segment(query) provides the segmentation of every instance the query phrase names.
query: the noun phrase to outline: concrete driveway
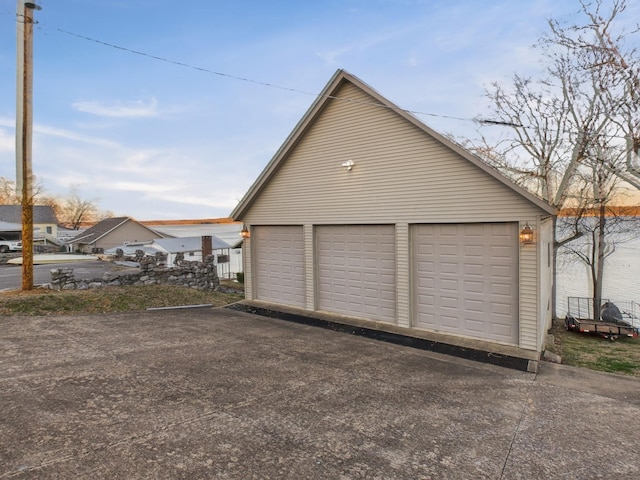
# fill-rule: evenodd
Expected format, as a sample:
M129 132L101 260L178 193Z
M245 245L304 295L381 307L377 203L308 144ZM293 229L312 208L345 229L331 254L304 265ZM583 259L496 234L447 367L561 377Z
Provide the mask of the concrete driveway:
M544 363L536 375L417 350L341 333L225 309L203 309L130 314L28 318L14 317L0 319L0 478L85 478L124 479L159 478L418 479L435 478L464 479L636 479L640 477L640 381Z

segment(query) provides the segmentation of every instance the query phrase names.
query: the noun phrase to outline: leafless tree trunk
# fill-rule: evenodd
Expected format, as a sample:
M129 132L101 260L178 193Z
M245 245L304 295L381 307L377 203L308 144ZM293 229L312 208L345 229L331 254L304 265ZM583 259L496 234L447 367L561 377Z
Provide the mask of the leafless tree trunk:
M507 137L494 145L484 140L474 148L475 152L515 181L539 196L558 209L573 207L577 212L572 227L563 229L563 237L555 240L554 259L553 315L556 316L555 280L557 250L586 235L595 250L588 256L582 248L580 259L589 258L594 297L601 297L603 272L606 256L610 217L607 208L618 196L610 191L604 199L596 188L584 189L584 177L589 171L625 180L629 187L640 188L640 178L636 152L640 152L640 58L636 49L625 49L625 41L637 37L638 28L630 32L624 30L626 1L578 0L581 18L568 24L555 19L549 20L549 31L539 42L547 60L546 73L536 80L515 75L508 87L495 82L486 92L493 106L492 118L480 123L507 126ZM584 221L585 203L597 208L599 222L597 228ZM620 157L620 148L626 149Z

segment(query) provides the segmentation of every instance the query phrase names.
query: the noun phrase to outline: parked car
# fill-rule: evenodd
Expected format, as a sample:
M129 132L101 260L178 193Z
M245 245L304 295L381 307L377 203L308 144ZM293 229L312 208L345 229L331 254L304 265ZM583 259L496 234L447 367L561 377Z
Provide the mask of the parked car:
M7 240L0 236L0 253L6 253L12 251L22 251L22 242L18 240Z

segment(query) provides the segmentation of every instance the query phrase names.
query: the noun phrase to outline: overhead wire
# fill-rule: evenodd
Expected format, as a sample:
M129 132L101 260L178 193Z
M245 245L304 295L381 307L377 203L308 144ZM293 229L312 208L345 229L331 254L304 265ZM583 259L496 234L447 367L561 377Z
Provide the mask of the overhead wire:
M332 95L325 95L257 80L197 66L184 62L174 60L164 57L132 49L59 28L56 28L57 31L71 36L130 53L186 68L231 79L282 90L316 97L317 98L324 98L358 104L366 105L400 111L414 115L468 122L471 122L481 126L498 126L528 129L534 129L535 127L518 124L512 122L492 119L477 118L467 118L406 109L391 105L361 101ZM603 135L609 138L616 138L627 139L623 135ZM561 133L571 133L566 130Z
M186 68L230 79L305 95L371 106L404 112L413 115L475 123L480 126L499 126L515 128L534 129L535 127L499 120L476 117L470 118L439 114L401 108L396 106L362 101L331 95L325 95L263 81L253 79L210 69L175 60L122 46L60 28L54 27L56 31L77 38L140 56ZM603 136L610 138L616 138L627 139L625 136L608 134ZM42 23L37 28L42 30ZM564 130L563 133L571 133Z
M306 95L356 103L397 110L416 115L421 115L463 121L476 122L475 119L466 118L437 114L426 112L414 111L377 103L366 102L330 95L324 95L294 88L248 78L209 69L174 60L121 46L59 28L55 29L62 33L109 47L175 65L231 79L282 90Z

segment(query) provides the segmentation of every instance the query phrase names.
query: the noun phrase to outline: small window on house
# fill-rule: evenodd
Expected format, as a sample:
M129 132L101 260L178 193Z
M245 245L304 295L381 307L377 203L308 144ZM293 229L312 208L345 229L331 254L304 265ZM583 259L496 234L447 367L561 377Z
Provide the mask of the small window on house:
M189 252L189 256L194 256L194 252Z
M51 226L47 226L46 229L46 233L48 234L52 234L52 228Z

